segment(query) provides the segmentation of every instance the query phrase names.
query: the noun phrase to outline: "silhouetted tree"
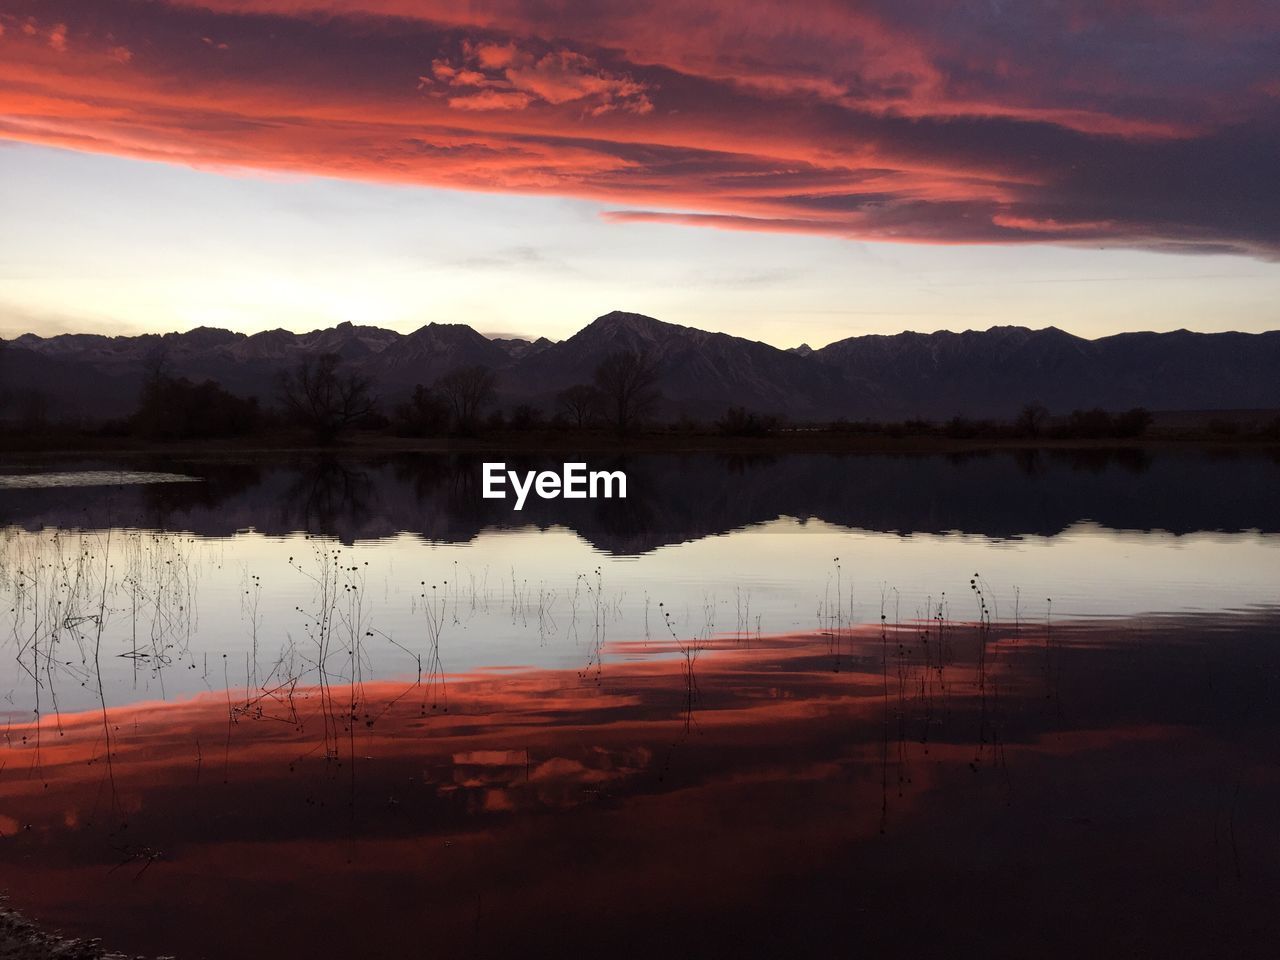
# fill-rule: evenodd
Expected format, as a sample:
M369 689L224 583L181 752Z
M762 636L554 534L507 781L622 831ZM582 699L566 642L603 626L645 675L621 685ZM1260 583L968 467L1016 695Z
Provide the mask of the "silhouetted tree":
M1150 412L1144 408L1133 408L1116 416L1114 424L1116 436L1123 438L1131 438L1143 435L1155 419Z
M557 407L577 428L581 429L588 425L598 413L602 405L603 395L597 387L589 384L577 384L560 391L556 396Z
M519 431L530 431L541 425L543 417L542 411L528 404L518 405L513 411L509 423L511 429Z
M450 405L439 392L423 385L417 384L407 402L400 404L395 411L396 432L402 436L422 437L439 435L448 431L450 416Z
M1113 434L1114 424L1111 415L1099 407L1088 410L1074 410L1057 432L1066 437L1089 439L1109 437Z
M656 362L649 356L633 351L622 351L607 356L596 369L594 380L602 394L612 422L620 435L624 435L634 429L661 397L656 387L659 379Z
M1142 435L1153 421L1152 414L1143 408L1135 408L1114 416L1099 407L1089 410L1077 410L1072 412L1065 422L1055 425L1052 433L1059 437L1094 439L1099 438L1135 438Z
M731 407L721 419L716 422L716 428L722 435L741 437L763 437L772 433L779 427L777 418L748 411L742 407Z
M473 432L479 427L481 411L493 401L495 395L496 377L492 370L482 365L476 365L457 368L446 373L436 380L435 387L450 406L456 432L464 434Z
M1018 435L1026 437L1038 437L1044 432L1049 420L1049 411L1041 404L1032 402L1024 406L1020 412L1015 422L1015 431Z
M343 430L374 412L376 404L371 395L372 380L352 372L341 374L338 369L341 359L337 354L327 353L315 358L304 358L294 370L282 372L279 378L280 396L290 416L313 432L320 443L331 443Z
M245 434L255 430L259 423L260 413L256 398L244 399L233 395L212 380L196 384L184 378L171 378L158 370L145 381L138 410L129 421L132 431L154 439L201 439Z
M949 420L943 427L944 436L954 439L970 439L978 436L983 428L982 424L962 416L956 415Z

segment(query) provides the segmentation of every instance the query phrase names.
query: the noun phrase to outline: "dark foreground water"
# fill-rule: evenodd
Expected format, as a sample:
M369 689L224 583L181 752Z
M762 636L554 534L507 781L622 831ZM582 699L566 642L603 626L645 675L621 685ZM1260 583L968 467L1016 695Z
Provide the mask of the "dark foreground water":
M1280 463L1269 457L1036 454L960 458L648 457L626 461L634 496L624 503L538 503L521 515L479 496L479 463L448 458L281 464L10 464L0 488L4 741L0 748L0 882L17 906L68 932L104 937L114 948L187 957L615 955L722 956L1270 956L1280 929L1280 646Z

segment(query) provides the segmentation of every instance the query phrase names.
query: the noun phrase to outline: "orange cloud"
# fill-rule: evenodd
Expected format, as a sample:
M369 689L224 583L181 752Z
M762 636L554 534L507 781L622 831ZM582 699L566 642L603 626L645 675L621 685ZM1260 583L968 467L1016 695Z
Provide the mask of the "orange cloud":
M57 23L48 31L48 42L50 47L57 52L62 53L66 52L67 48L67 28L65 24Z
M555 194L626 207L627 218L916 242L1107 242L1161 248L1233 250L1272 255L1280 246L1280 206L1265 159L1280 147L1276 54L1267 38L1280 34L1280 12L1185 3L1149 4L1130 11L1080 0L1046 9L1012 6L997 15L918 10L877 0L805 4L659 0L603 9L593 4L542 5L499 0L477 5L401 0L172 0L142 5L136 0L18 2L0 20L9 30L0 64L0 136L19 141L213 168L315 174L460 189Z
M521 50L513 43L503 45L465 42L455 60L433 59L430 76L418 76L418 89L426 93L446 96L450 107L469 110L519 110L535 102L553 105L579 104L592 116L617 109L646 114L652 109L645 87L625 76L613 75L586 56L563 49L540 52Z

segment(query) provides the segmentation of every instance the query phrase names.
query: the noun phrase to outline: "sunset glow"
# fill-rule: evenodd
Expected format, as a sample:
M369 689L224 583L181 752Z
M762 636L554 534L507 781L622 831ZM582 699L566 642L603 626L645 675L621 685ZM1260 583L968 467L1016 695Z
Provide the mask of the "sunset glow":
M1280 1L1241 0L0 0L0 867L0 958L606 957L610 958L1253 957L1278 935L1280 562Z
M347 319L411 329L429 320L463 319L485 329L562 337L612 307L789 344L870 331L1056 324L1090 336L1125 328L1263 329L1275 325L1280 212L1272 180L1280 143L1280 13L1266 4L1163 2L1126 5L1080 0L1046 9L1006 5L951 15L920 4L652 2L622 5L291 0L17 2L0 12L0 192L6 208L0 333L28 330L317 327ZM1068 299L1006 288L1010 278L1054 284L1093 281ZM1202 294L1152 282L1186 275L1222 278ZM82 214L68 229L41 222L68 201ZM958 314L951 282L979 280ZM506 268L496 289L475 289L496 262Z

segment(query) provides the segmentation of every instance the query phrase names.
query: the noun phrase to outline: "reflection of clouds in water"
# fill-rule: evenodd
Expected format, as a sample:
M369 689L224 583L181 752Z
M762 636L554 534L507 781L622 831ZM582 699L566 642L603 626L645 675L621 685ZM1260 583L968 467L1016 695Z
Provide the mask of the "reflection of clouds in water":
M1244 609L1273 602L1278 539L1262 534L1117 533L1092 525L1078 525L1058 536L996 541L966 534L904 536L843 529L820 521L776 521L619 560L603 557L571 530L486 531L467 544L427 544L408 534L344 546L331 540L270 537L251 532L216 540L143 531L114 530L100 662L108 705L186 695L280 672L316 682L304 669L318 658L308 626L318 613L312 556L321 545L334 553L333 566L358 568L359 578L337 577L335 590L357 586L363 625L359 638L337 623L344 644L357 639L359 673L366 681L411 675L420 663L461 673L481 667L539 666L593 671L615 662L663 643L667 613L680 640L747 632L805 631L819 626L836 583L832 557L841 557L842 616L850 623L877 623L885 600L904 618L917 617L938 601L956 621L976 616L966 583L974 571L982 572L994 617L1042 623L1051 608L1057 618ZM10 528L0 543L0 652L0 692L11 715L24 720L36 705L28 638L38 621L43 707L74 711L97 701L97 675L90 676L99 600L106 531L29 534ZM59 581L77 584L75 630L50 629L67 619L52 608ZM421 608L424 585L434 585L441 619L439 647L434 646ZM340 681L351 674L345 646L337 646L327 662Z
M1227 952L1233 930L1265 929L1279 885L1274 831L1276 712L1275 550L1274 461L1155 456L1118 461L1101 453L1078 462L1060 457L649 459L631 475L646 493L624 509L540 504L519 521L482 500L467 458L210 466L205 482L85 491L5 490L0 559L0 690L7 695L0 778L0 879L21 869L25 906L141 952L243 957L247 944L272 943L276 956L400 956L423 935L443 954L536 952L552 943L606 944L615 955L822 954L855 915L859 943L871 953L923 955L1001 905L982 937L1030 942L1062 915L1151 932L1178 915L1177 942L1127 951L1151 954L1208 942ZM982 637L968 579L977 572L994 627Z
M205 956L233 956L249 932L292 919L281 957L315 955L358 935L368 955L388 954L425 924L443 953L462 952L473 942L477 895L493 910L493 945L537 951L564 921L589 938L632 926L620 954L653 948L653 915L688 937L750 929L772 944L754 914L798 911L829 939L849 897L870 908L858 930L872 939L909 922L936 935L990 898L982 863L1001 879L1002 927L1028 934L1069 903L1101 910L1132 886L1178 900L1184 921L1254 920L1251 898L1186 904L1181 889L1233 882L1235 860L1259 892L1274 883L1276 783L1269 774L1280 704L1257 696L1259 679L1276 670L1277 611L1250 615L995 626L987 633L947 622L858 628L710 643L699 659L696 723L686 724L680 662L665 645L606 667L604 683L584 682L574 670L451 676L449 711L423 714L420 688L410 683L367 682L349 715L350 691L295 688L296 723L227 714L245 698L241 688L174 702L110 708L116 803L107 799L101 714L92 710L46 718L39 777L0 777L0 811L32 829L0 849L0 870L22 862L26 905L77 917L141 950L174 952L197 939ZM144 883L117 883L110 869L137 850L160 851ZM27 770L35 748L22 725L10 726L7 767ZM359 891L359 923L336 931L314 918L341 914L349 883ZM319 713L336 710L338 751L326 760ZM135 920L159 911L168 921L154 929ZM212 929L235 903L234 930ZM1145 916L1142 898L1124 908ZM246 886L272 894L245 899Z

